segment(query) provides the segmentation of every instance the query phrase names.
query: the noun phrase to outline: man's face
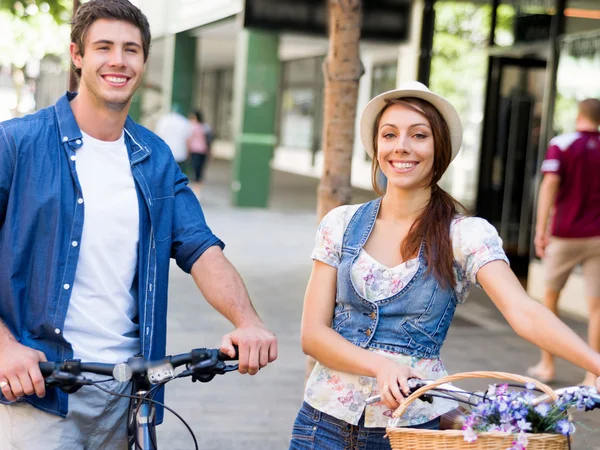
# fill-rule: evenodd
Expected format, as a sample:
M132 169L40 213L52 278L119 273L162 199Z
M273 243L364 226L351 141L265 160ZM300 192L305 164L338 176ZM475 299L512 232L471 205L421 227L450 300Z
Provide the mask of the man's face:
M84 43L84 56L79 55L77 44L71 43L70 50L74 65L81 69L80 92L87 90L98 102L111 109L122 110L128 105L133 95L141 82L145 67L141 33L137 27L127 22L116 20L99 19L88 28Z

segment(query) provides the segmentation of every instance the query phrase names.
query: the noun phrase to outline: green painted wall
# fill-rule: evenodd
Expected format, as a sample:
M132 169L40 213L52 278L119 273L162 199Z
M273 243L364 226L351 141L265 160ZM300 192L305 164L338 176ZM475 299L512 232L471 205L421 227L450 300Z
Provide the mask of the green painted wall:
M181 110L177 111L186 116L191 111L193 104L195 85L195 74L196 52L197 38L183 33L178 33L175 37L175 43L173 72L172 95L171 106L177 105Z
M234 98L236 113L234 119L236 123L236 151L233 168L232 199L234 206L267 207L269 198L271 175L270 161L272 159L276 142L275 129L277 106L277 96L279 88L281 64L278 55L279 40L278 35L266 32L247 29L240 31L237 54L236 69L236 84Z
M134 121L139 123L141 119L142 111L142 86L140 86L136 92L133 97L130 105L129 114Z

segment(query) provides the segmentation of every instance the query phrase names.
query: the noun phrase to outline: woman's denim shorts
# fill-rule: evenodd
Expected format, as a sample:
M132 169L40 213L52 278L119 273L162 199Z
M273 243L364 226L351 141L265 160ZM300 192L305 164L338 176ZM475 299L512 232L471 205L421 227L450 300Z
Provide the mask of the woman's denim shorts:
M388 439L384 437L386 432L385 428L364 428L364 414L357 425L352 425L346 422L319 411L304 402L294 423L289 450L391 450L390 444ZM411 427L422 429L439 429L440 417L429 422Z

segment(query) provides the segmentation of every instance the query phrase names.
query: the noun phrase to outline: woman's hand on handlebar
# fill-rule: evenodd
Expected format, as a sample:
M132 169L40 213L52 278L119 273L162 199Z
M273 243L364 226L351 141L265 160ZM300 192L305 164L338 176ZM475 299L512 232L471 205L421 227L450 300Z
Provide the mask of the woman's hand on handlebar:
M40 371L39 366L39 361L47 361L44 353L21 344L12 339L0 346L0 385L2 393L8 401L16 401L20 396L36 394L39 397L44 397L45 393L45 388L44 379Z
M397 409L400 405L406 396L410 395L410 389L407 382L409 378L417 378L422 379L423 377L419 372L406 365L396 363L382 356L382 363L377 367L376 375L379 391L381 395L381 400L389 409Z
M274 334L261 324L242 327L238 328L232 332L224 336L222 340L220 350L231 357L235 357L235 350L234 345L238 346L238 350L239 372L243 374L248 373L252 375L256 374L259 369L276 360L278 353L277 340Z

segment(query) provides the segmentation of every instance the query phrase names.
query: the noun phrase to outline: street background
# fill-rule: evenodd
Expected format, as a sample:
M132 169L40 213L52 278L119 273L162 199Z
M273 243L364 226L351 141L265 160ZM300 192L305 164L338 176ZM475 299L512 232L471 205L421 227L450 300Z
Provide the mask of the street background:
M209 166L201 200L207 220L213 230L227 245L225 253L242 275L255 306L267 326L277 335L279 342L279 359L255 376L242 376L236 372L217 377L209 384L193 383L187 379L171 382L167 389L166 404L180 414L192 427L202 450L256 449L265 450L287 449L294 419L302 401L306 357L302 352L300 342L300 325L304 292L311 268L310 255L317 225L315 192L318 180L282 172L274 171L269 209L235 208L230 206L231 163L217 160ZM539 359L538 348L520 338L513 332L482 290L474 287L467 302L459 307L441 355L450 373L477 370L492 370L524 374L527 367ZM197 347L219 347L221 336L232 330L231 325L204 301L191 278L173 264L171 274L168 345L168 353L184 352ZM572 446L574 450L600 450L600 411L574 414L578 429ZM166 412L166 418L158 433L160 447L174 450L194 448L191 436L178 419ZM558 359L556 387L577 384L583 379L584 371ZM353 203L361 203L374 197L370 191L354 190ZM585 337L585 323L566 318L566 322L581 335ZM474 380L460 386L485 388L490 382Z

